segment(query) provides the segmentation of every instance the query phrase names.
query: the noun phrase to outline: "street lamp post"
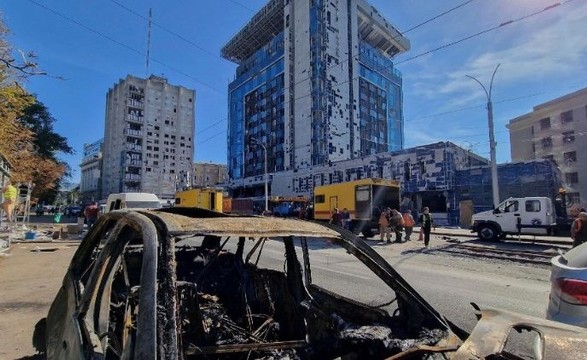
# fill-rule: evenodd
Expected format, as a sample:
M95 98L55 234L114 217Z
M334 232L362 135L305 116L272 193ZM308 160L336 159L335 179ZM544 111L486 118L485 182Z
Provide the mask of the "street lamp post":
M490 160L492 183L492 187L493 201L494 209L499 203L499 198L498 177L497 173L496 152L496 144L495 140L494 131L493 110L491 97L492 93L492 86L495 75L500 65L499 63L495 68L490 81L489 92L485 87L479 80L472 76L466 75L469 78L475 81L482 87L486 94L487 98L488 125L489 129L490 151Z
M265 214L267 214L269 210L268 207L268 172L267 153L267 149L265 144L261 141L253 137L249 137L249 141L257 145L261 146L264 152L264 183L265 205Z

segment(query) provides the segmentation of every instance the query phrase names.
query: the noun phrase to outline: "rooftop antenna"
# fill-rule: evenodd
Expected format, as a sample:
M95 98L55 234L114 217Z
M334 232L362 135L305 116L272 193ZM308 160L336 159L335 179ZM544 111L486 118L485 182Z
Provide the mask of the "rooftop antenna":
M148 28L147 41L146 62L146 75L148 78L149 74L149 63L150 57L151 39L152 19L152 10L150 7L149 10Z

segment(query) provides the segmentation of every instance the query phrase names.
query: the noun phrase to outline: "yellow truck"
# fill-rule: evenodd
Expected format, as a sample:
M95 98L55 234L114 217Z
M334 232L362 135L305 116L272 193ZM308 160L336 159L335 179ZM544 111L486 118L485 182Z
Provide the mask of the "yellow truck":
M196 188L183 191L180 191L175 194L175 207L196 207L215 211L219 212L223 212L223 194L222 190L211 188Z
M375 178L369 178L358 180L315 187L314 192L313 216L315 220L329 221L335 207L342 211L345 207L350 214L351 222L350 220L349 229L357 234L362 232L365 237L371 237L379 232L378 220L381 210L387 207L394 208L399 210L400 200L400 186L399 181Z

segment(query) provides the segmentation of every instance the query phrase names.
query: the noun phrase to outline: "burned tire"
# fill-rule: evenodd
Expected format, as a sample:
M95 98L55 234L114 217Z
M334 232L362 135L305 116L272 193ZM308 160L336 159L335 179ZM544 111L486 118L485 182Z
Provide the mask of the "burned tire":
M478 235L481 240L488 241L495 241L499 239L500 235L495 226L489 225L481 225L478 231Z

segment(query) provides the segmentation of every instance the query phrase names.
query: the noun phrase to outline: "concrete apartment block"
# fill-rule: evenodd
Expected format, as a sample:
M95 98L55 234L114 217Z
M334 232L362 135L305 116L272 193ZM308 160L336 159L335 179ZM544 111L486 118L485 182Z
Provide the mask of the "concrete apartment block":
M177 188L183 187L188 182L191 171L194 149L195 109L195 90L169 84L165 78L152 75L148 78L144 79L129 75L108 91L106 107L106 120L104 138L103 179L103 199L112 193L127 192L145 192L154 193L162 199L173 199Z
M580 90L534 107L532 112L511 120L507 126L510 133L511 151L512 162L536 159L550 159L559 167L562 174L563 186L567 193L567 203L571 206L587 206L587 143L585 135L587 134L587 87Z

